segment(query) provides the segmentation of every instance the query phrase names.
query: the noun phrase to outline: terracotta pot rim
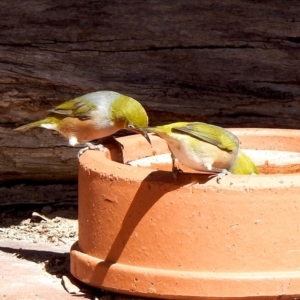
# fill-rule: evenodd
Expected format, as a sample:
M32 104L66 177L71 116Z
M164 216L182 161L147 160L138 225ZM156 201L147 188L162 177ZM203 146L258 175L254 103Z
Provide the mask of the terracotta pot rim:
M191 181L189 185L197 186L197 178L200 182L205 179L205 186L224 187L232 187L233 183L236 187L245 185L250 186L254 185L259 189L257 178L259 178L261 188L267 188L278 187L278 183L282 187L290 187L291 183L296 177L300 176L300 173L284 174L279 173L275 174L244 175L231 174L222 178L218 183L215 177L208 173L201 173L196 171L192 173L186 172L179 174L179 177L185 178L192 177ZM164 183L174 186L178 185L172 177L172 171L156 170L150 167L138 167L120 163L112 160L103 152L92 150L87 150L82 156L88 155L91 165L97 166L97 162L101 161L101 168L92 168L93 171L102 173L106 170L110 169L114 170L114 176L121 178L128 179L128 175L123 176L129 172L130 172L133 179L138 181L151 180L151 176L153 176L153 180L157 181L162 176L169 175L169 181ZM297 187L300 186L300 182L297 181L292 183ZM121 143L125 141L126 137L118 139Z

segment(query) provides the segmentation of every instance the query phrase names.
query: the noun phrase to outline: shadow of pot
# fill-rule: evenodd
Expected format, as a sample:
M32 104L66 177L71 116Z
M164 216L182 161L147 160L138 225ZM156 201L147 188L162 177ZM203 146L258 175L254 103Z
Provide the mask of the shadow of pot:
M239 137L242 147L259 167L262 175L229 175L222 178L219 184L212 177L189 170L179 174L177 185L173 180L168 152L165 142L156 136L151 135L152 147L139 134L118 139L124 146L123 153L118 153L115 148L109 148L108 154L96 151L87 151L80 157L79 178L79 241L71 248L71 273L80 280L95 287L127 294L158 298L190 299L205 298L248 298L265 297L276 298L280 295L300 295L300 152L300 131L276 129L230 129Z

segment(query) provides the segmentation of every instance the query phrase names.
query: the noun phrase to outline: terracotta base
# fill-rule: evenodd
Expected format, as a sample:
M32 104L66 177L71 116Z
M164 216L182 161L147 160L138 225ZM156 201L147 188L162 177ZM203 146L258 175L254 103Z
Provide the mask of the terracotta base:
M249 152L261 170L269 175L247 176L227 175L219 183L208 175L188 172L180 174L176 185L171 174L169 164L162 162L150 162L151 167L134 167L120 162L134 161L134 165L144 165L138 159L145 157L168 152L166 145L159 137L151 136L152 149L141 136L132 136L118 139L125 147L122 155L111 148L108 157L103 153L95 151L88 151L81 156L79 172L79 242L73 245L71 252L71 272L78 279L93 286L122 293L159 298L189 299L208 298L254 298L259 297L300 296L300 173L300 161L298 153L274 152L279 151L300 152L300 131L292 130L246 129L232 129L240 138L243 148L249 149L272 150L271 152L253 151Z

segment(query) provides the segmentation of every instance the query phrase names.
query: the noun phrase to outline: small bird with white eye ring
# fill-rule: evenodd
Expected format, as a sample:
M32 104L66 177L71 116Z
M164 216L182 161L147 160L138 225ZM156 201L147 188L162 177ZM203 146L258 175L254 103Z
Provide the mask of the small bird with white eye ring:
M178 122L176 123L154 127L146 127L141 130L154 133L166 141L171 152L172 160L172 169L173 175L176 181L178 170L175 164L175 157L184 165L192 169L204 172L209 172L217 174L217 182L225 175L230 174L260 174L252 160L241 151L238 138L231 132L221 127L201 122Z
M151 145L147 132L139 128L148 126L148 117L146 112L142 105L136 100L132 98L113 91L96 91L65 102L50 110L50 114L45 118L16 128L17 131L24 131L36 127L40 127L57 131L68 139L70 145L74 146L78 144L84 143L88 146L79 151L79 157L86 149L95 149L104 150L103 145L94 145L88 142L96 139L100 139L111 135L122 129L127 129L133 132L142 134Z

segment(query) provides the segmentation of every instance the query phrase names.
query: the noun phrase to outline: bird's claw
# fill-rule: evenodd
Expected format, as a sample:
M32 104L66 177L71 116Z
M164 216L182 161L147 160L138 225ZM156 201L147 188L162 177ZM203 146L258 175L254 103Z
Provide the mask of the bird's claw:
M216 178L216 180L218 184L220 184L220 180L225 176L231 174L228 170L224 169L219 173L215 174L209 176L209 178L217 177Z
M218 173L216 177L216 180L218 184L220 184L220 180L225 176L229 174L228 170L226 174L226 172Z
M95 145L91 143L86 143L86 147L83 148L78 151L78 155L77 156L79 160L80 157L85 151L90 150L97 150L105 152L107 152L107 148L106 148L101 144Z
M177 183L178 174L183 172L181 169L175 166L172 168L172 173L175 183L176 185Z
M175 161L175 155L174 157L173 153L171 153L172 163L172 174L176 185L177 183L178 172L179 173L183 172L182 171L181 169L176 166Z

